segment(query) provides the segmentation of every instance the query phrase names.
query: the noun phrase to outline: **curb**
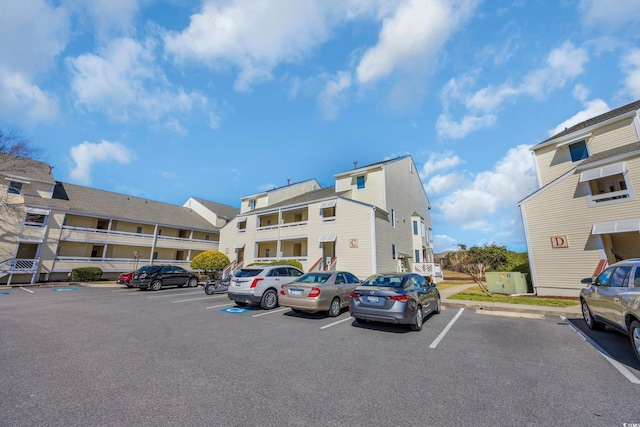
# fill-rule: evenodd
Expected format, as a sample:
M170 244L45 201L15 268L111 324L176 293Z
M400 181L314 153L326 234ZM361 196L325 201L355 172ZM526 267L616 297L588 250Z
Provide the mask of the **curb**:
M527 313L554 316L581 317L582 313L579 305L571 307L558 307L536 306L513 304L508 304L474 301L455 300L444 299L442 303L444 307L465 308L480 310L502 312L508 312Z

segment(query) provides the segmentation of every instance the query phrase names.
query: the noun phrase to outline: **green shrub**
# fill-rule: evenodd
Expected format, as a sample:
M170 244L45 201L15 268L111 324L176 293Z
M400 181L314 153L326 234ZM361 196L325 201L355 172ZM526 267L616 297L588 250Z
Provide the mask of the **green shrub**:
M299 261L295 260L283 260L279 261L275 261L268 263L253 263L248 266L270 265L287 265L295 267L301 270L302 271L304 271L302 264Z
M79 268L72 269L71 280L73 281L86 282L99 281L103 272L100 268L96 267L83 267Z

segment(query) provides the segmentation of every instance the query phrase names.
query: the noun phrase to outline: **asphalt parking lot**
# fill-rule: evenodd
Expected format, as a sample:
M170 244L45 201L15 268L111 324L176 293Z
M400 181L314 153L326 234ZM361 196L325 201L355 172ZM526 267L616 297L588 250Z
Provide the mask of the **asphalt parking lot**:
M287 309L264 310L238 308L223 295L206 296L200 287L147 292L125 288L66 287L14 288L0 293L0 355L2 362L0 397L0 426L128 426L191 425L266 426L509 425L550 425L610 426L639 423L640 367L623 335L611 331L595 332L587 330L582 319L482 311L450 307L427 319L422 332L411 332L403 326L355 323L346 311L336 318L295 314Z

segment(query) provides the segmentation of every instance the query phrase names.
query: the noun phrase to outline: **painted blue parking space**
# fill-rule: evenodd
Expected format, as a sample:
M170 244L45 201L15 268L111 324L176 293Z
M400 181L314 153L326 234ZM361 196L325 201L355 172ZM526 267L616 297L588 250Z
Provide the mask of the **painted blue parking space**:
M71 287L68 287L64 288L56 288L51 290L54 292L59 292L72 291L76 291L77 289L78 288Z
M0 295L9 295L10 293L11 292L3 291L1 293L0 291Z

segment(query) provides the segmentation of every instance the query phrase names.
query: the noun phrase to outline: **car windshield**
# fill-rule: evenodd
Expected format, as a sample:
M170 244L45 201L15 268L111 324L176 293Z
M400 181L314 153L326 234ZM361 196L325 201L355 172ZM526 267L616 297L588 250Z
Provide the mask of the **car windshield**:
M402 288L403 286L404 278L396 276L383 276L379 275L375 276L369 278L362 283L362 286L370 286L393 287Z
M261 271L262 273L262 269L241 269L241 270L235 273L233 277L252 277L257 276Z
M296 282L305 283L325 283L330 278L331 274L329 273L309 273L299 277L296 281Z

